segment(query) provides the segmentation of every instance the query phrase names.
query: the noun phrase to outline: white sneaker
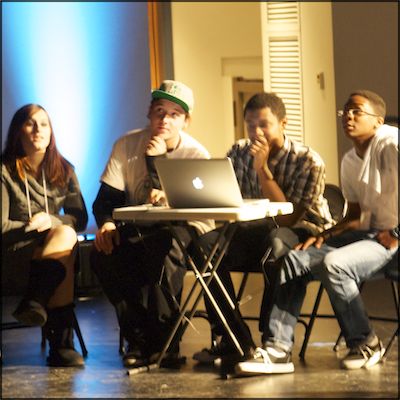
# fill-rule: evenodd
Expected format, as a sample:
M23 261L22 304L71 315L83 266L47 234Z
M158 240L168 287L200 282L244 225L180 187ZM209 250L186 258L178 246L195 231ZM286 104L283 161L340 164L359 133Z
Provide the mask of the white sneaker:
M290 373L294 372L294 366L291 360L291 354L275 347L268 346L265 349L261 348L257 348L252 359L241 362L238 363L235 368L235 372L240 375L266 374L283 373Z
M376 345L371 345L365 344L351 349L345 358L341 362L341 366L346 369L350 370L364 368L368 369L380 362L385 352L381 341L378 339Z

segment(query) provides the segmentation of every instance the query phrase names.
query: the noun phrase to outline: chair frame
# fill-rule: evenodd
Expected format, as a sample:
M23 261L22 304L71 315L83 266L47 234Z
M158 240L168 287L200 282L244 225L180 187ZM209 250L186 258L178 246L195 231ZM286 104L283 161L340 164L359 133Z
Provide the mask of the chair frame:
M82 333L80 329L78 321L74 310L73 313L73 328L75 332L79 342L82 352L83 357L85 357L89 354L85 344ZM17 321L12 321L10 322L2 322L1 326L1 330L21 329L24 328L38 328L35 326L31 326L23 324ZM46 338L45 327L41 327L41 347L44 349L46 346Z
M83 357L86 357L88 355L88 351L84 341L83 337L76 315L75 310L73 310L73 328L75 332L79 342L82 352ZM1 331L6 330L26 328L32 328L36 327L23 324L17 321L12 321L8 322L1 322ZM77 278L81 270L79 263L81 259L80 254L80 243L78 240L78 251L76 255L75 262L75 277L74 275L75 281L74 287L76 291ZM40 344L43 349L46 347L46 336L45 327L41 327L41 340Z

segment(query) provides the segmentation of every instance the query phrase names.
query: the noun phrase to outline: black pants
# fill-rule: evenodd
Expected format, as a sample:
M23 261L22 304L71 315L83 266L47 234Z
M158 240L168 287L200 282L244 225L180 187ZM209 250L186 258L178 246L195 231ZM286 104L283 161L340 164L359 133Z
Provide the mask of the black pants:
M130 344L138 344L151 353L161 350L179 312L179 305L184 276L186 272L185 262L182 252L167 226L140 226L129 224L119 228L121 238L121 242L109 256L93 248L91 255L91 266L98 278L106 295L115 308L121 331ZM190 236L185 227L176 227L177 234L186 247L190 241Z
M268 264L264 269L267 276L260 313L259 330L263 332L275 294L275 289L281 258L296 244L308 236L307 231L301 229L277 228L272 219L264 219L255 221L237 223L237 229L225 255L218 269L218 274L231 298L235 300L235 293L230 271L236 271L249 272L257 270L262 271L260 261L270 246L271 252L268 258ZM249 329L242 319L238 307L233 312L217 283L213 280L210 284L209 288L225 317L230 323L234 333L244 347L253 345ZM209 299L205 295L205 304L213 334L222 336L224 340L229 340L226 335L225 330ZM200 243L204 250L210 250L218 235L218 231L211 231L200 237ZM195 252L195 258L202 257Z

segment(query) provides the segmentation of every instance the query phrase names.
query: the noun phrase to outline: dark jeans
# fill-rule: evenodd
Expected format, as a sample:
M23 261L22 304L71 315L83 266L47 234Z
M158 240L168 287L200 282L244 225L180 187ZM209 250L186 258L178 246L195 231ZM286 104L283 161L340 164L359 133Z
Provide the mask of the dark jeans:
M111 255L106 255L93 249L91 256L91 266L98 278L106 295L115 308L121 331L130 344L138 344L152 353L160 350L169 334L179 311L179 305L184 276L186 272L185 261L182 253L176 241L167 227L163 226L138 226L130 224L120 227L121 244L115 248ZM179 236L186 247L190 241L190 236L185 227L176 227Z
M231 298L235 300L235 293L230 271L238 271L247 272L262 271L261 260L269 247L271 252L268 258L268 263L265 267L267 281L266 282L260 314L260 332L264 330L275 294L276 282L282 258L294 245L309 235L304 229L277 228L272 219L263 219L254 221L237 223L237 229L225 255L218 269L218 274ZM232 310L225 298L217 283L213 280L210 284L209 288L225 317L231 323L231 327L237 338L245 347L253 344L247 325L243 321L238 308ZM223 340L227 339L225 329L207 296L205 296L205 303L212 331L216 335L222 336ZM199 239L204 250L210 250L218 235L218 230L206 233ZM200 255L194 254L197 259Z

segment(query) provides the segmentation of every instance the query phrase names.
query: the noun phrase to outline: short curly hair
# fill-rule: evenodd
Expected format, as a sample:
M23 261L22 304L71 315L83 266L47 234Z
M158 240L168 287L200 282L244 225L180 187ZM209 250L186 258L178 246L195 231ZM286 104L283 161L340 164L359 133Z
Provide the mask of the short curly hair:
M372 91L364 89L359 89L354 91L350 94L349 98L353 96L358 96L356 95L363 97L368 100L373 109L376 114L384 118L385 118L386 114L386 105L384 99L376 93Z
M270 108L271 112L277 117L279 121L283 120L286 116L286 109L284 104L281 98L274 93L261 92L254 95L249 99L245 106L244 111L244 117L249 110L257 110L262 109L267 107Z

